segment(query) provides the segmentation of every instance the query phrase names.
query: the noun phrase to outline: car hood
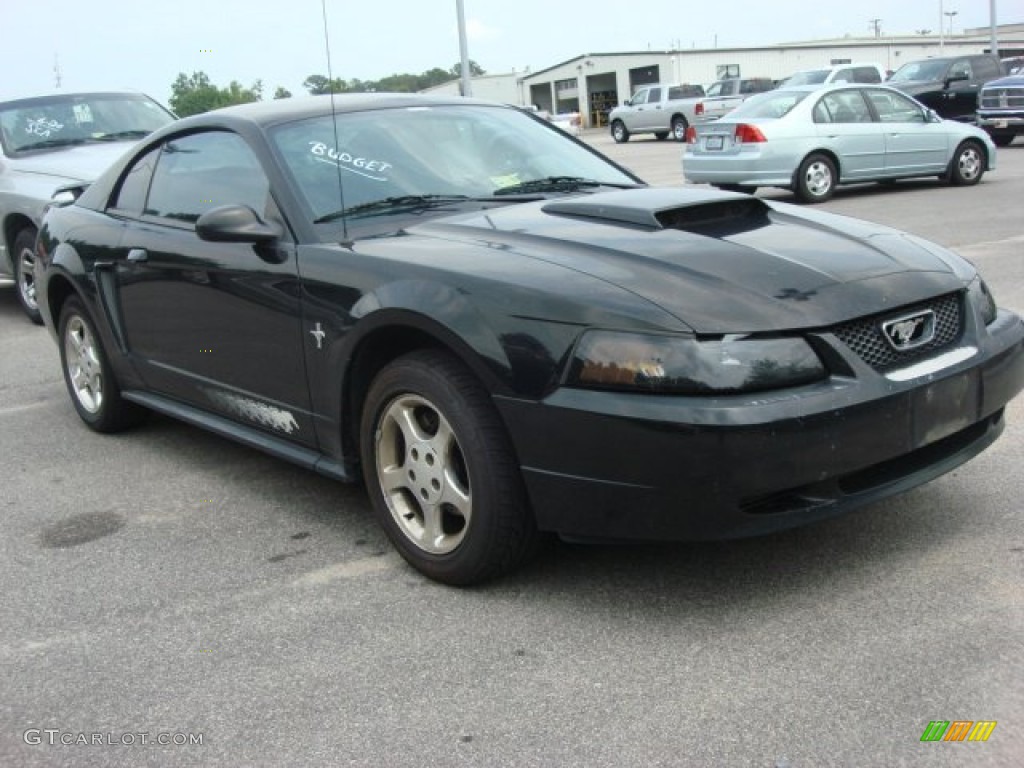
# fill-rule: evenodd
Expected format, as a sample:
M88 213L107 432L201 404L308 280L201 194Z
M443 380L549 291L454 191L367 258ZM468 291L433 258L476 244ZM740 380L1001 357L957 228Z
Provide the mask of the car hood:
M92 181L123 155L128 148L135 145L134 140L88 144L16 158L11 158L4 161L13 170L24 173L30 173L51 176L72 181Z
M581 273L609 283L659 306L699 333L726 333L821 328L861 316L881 312L961 289L974 273L969 264L950 252L892 228L743 195L682 189L638 189L576 196L538 203L527 203L439 220L410 228L406 234L474 243L496 252L557 264L568 270L564 291L572 296L572 273Z
M984 86L986 88L999 87L1019 87L1024 86L1024 75L1013 75L986 82Z

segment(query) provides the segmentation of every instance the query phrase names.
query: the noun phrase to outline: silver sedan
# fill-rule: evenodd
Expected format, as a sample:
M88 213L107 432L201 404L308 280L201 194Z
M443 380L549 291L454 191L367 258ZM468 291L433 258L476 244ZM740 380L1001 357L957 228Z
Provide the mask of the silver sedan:
M791 189L803 202L820 202L831 198L837 185L928 176L936 176L957 185L975 185L987 170L995 169L996 148L986 133L977 127L943 119L911 97L883 85L800 86L767 92L753 97L716 122L689 127L682 169L687 182L708 183L728 190L752 192L761 185Z

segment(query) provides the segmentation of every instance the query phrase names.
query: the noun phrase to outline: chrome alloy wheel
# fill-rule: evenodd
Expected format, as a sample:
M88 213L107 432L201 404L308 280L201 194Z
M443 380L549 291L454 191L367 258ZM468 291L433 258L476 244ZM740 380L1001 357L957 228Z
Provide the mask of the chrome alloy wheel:
M462 542L470 525L472 513L472 499L467 467L457 438L447 419L430 401L419 395L405 394L395 398L385 408L375 435L377 477L386 504L399 529L418 547L429 554L446 555L455 550Z
M38 310L36 291L35 266L36 264L34 251L31 247L23 247L16 255L18 262L16 273L18 277L17 286L25 306L34 310Z
M65 356L68 376L79 404L91 415L99 412L104 402L103 373L97 345L92 333L82 318L76 314L68 320L64 336Z
M833 185L832 171L828 164L820 160L812 163L806 168L804 176L807 190L815 196L820 196L827 195Z
M982 169L982 159L980 151L973 144L964 148L957 158L959 173L964 182L972 182L980 176Z

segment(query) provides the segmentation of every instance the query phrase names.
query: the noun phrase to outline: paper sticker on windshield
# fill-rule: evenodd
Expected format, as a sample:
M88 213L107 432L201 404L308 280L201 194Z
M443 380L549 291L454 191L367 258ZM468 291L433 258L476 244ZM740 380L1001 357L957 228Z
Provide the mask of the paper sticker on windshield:
M94 119L92 114L90 105L86 104L75 104L73 107L73 112L76 123L80 125L86 123L92 123Z
M58 133L62 130L64 126L56 120L40 117L36 119L28 119L26 126L26 133L45 138L50 137L53 133Z
M497 189L514 186L520 183L520 180L517 173L503 176L490 177L490 181Z
M387 181L386 172L394 166L382 160L359 156L355 156L349 153L328 147L327 143L319 142L309 142L312 154L317 161L336 166L346 171L377 181Z

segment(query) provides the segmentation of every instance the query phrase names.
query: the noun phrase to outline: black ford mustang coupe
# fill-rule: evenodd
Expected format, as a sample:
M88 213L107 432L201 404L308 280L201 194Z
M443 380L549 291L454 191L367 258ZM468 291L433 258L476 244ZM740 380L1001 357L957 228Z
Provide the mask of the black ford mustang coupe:
M70 203L50 209L38 241L39 305L59 347L70 398L82 420L100 433L126 428L150 409L179 418L342 480L364 479L380 522L401 554L425 575L454 585L477 582L512 569L543 530L571 537L706 539L754 535L815 521L919 485L969 460L990 445L1003 429L1003 407L1024 385L1024 325L1018 315L999 309L972 265L935 244L886 227L746 196L689 188L655 189L546 122L515 108L469 100L371 94L300 99L236 107L182 120L151 135Z

